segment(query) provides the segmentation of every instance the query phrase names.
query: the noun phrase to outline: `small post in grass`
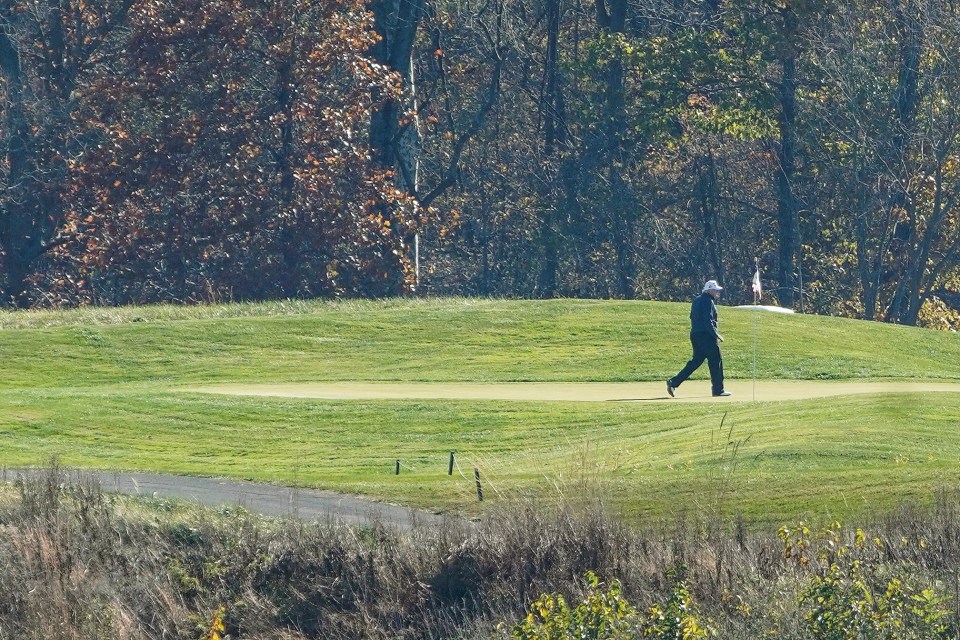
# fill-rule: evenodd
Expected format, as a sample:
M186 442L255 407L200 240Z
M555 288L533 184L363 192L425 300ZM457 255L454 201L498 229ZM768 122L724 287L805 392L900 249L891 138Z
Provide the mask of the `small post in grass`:
M483 501L483 494L481 482L480 477L480 473L479 468L475 468L475 478L477 493L479 501Z
M395 473L396 475L400 475L400 469L401 463L399 459L397 459L396 462Z
M448 475L452 475L454 466L455 458L455 453L454 451L450 451L448 470Z

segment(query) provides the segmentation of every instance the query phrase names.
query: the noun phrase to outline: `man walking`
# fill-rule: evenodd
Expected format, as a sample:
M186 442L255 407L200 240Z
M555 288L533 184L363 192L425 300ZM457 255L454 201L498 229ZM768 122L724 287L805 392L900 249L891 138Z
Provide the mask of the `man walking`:
M682 370L675 376L666 381L667 391L671 397L675 397L675 390L699 368L705 359L708 361L712 386L712 395L716 397L730 397L731 393L724 390L724 380L722 360L718 342L723 342L723 337L718 331L718 317L715 302L723 288L714 280L710 280L705 283L702 292L693 302L690 314L691 324L690 338L693 349L693 356Z

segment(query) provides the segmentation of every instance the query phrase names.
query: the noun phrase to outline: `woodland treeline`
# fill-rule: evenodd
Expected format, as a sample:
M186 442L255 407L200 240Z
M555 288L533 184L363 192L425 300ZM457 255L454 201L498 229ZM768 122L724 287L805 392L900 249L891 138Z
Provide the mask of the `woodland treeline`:
M240 300L282 297L442 294L688 299L709 276L725 284L730 302L748 302L755 256L765 283L764 300L801 310L940 327L960 326L960 150L960 3L951 0L293 0L3 0L0 4L0 234L4 304L15 306Z

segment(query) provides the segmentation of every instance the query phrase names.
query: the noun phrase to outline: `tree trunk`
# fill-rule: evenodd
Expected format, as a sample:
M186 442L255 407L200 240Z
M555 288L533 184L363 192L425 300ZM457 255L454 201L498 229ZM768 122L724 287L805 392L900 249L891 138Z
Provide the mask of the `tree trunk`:
M712 152L708 152L702 159L698 168L697 197L699 204L701 223L703 227L703 237L708 250L709 270L711 277L716 278L720 283L725 283L723 248L720 237L719 213L717 207L717 193L716 162Z
M549 156L553 155L559 142L563 141L565 131L562 96L559 73L559 41L561 10L561 0L547 0L547 47L545 65L545 89L541 102L541 107L544 112L545 155Z
M548 158L555 156L557 148L564 134L561 89L560 89L558 52L561 8L561 0L548 0L546 8L547 43L544 90L540 99L544 120L544 155ZM555 205L550 203L549 188L542 195L542 200L546 203L542 221L540 243L543 249L543 254L537 280L537 296L547 298L556 297L559 283L560 253L560 232L557 226L560 220Z
M418 29L425 10L425 0L376 0L370 4L375 23L374 27L380 39L370 52L376 61L396 71L405 81L407 93L405 100L412 100L414 87L411 81L413 70L412 61L413 47ZM409 157L403 158L401 152L402 116L406 110L404 104L398 98L375 95L374 100L378 105L371 118L370 139L377 163L385 170L393 170L404 159L409 163Z
M862 176L863 169L858 154L854 165L855 184L858 194L856 202L855 233L856 244L855 248L857 259L859 278L862 292L863 318L869 321L874 320L877 306L879 282L879 270L882 264L882 253L877 245L873 259L869 248L871 238L868 221L868 210L872 206L871 201L867 194L865 182Z
M888 163L892 167L906 167L911 134L914 129L920 97L919 77L920 59L923 46L923 34L915 2L908 0L907 6L897 11L897 20L901 33L900 60L895 107L896 111L895 124ZM910 272L917 269L922 270L924 265L917 263L917 227L916 208L908 189L908 175L894 176L894 191L891 196L890 206L892 210L906 212L906 218L897 224L896 246L899 250L901 267L896 288L887 309L887 321L909 324L915 324L916 318L911 321L907 311L912 297L921 295L911 286L915 280Z
M607 206L608 218L607 227L608 239L615 252L614 279L617 297L629 299L634 296L633 283L636 276L636 266L634 258L633 225L627 188L622 174L623 152L622 135L626 128L626 90L624 65L621 53L618 48L613 58L608 62L606 70L603 114L604 120L604 145L603 152L610 189ZM600 28L614 34L622 34L626 32L627 0L596 0L597 23Z
M796 70L797 55L795 47L797 18L788 5L781 13L783 40L780 58L782 70L779 92L780 114L780 135L777 172L775 181L778 201L778 267L779 285L777 292L780 303L786 307L793 307L796 293L795 267L799 246L799 224L798 207L793 188L796 169L796 93L797 89Z
M6 132L3 153L7 172L4 197L0 200L0 245L2 249L2 263L5 271L3 285L3 303L18 307L23 305L32 262L39 253L40 236L35 227L35 210L39 204L36 200L35 190L26 183L30 180L29 148L28 143L30 130L23 103L23 80L18 49L6 33L0 31L0 68L6 84L6 101L3 106Z
M283 297L294 298L300 293L299 289L302 261L301 255L300 214L293 206L295 183L295 174L293 165L294 141L294 60L296 52L294 43L287 59L277 66L275 94L277 112L282 115L280 147L278 161L278 167L280 181L279 204L281 216L284 225L281 232L281 250L283 265L283 270L280 276L280 286Z

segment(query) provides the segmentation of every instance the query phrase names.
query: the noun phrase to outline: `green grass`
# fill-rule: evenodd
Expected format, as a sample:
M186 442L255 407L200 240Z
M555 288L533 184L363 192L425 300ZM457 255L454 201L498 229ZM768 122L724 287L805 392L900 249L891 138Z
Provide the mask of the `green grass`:
M481 467L489 504L519 491L540 491L547 497L601 491L607 501L632 518L668 517L680 509L742 512L750 521L784 521L808 512L816 517L845 517L908 500L925 501L939 485L957 485L956 459L960 456L960 394L898 394L762 404L555 403L468 401L331 401L207 396L179 391L199 383L311 381L602 381L663 380L688 358L687 305L650 302L568 301L527 302L454 299L76 310L0 315L0 463L7 466L40 465L56 454L65 465L236 477L341 490L418 506L472 513L478 511L471 469ZM720 308L727 376L750 378L757 331L757 377L799 379L960 379L960 338L953 334L823 317L790 316ZM450 450L456 450L463 474L446 475ZM404 464L400 477L392 474L398 457Z
M377 380L466 381L611 381L660 380L677 371L689 354L687 304L566 300L535 302L458 299L330 303L283 303L213 307L150 307L130 309L0 314L0 388L77 387L136 382L166 384L261 381ZM960 339L954 334L825 317L788 316L727 308L721 310L721 330L725 334L724 355L728 378L748 378L752 375L754 330L757 336L757 378L803 379L888 378L960 379Z

